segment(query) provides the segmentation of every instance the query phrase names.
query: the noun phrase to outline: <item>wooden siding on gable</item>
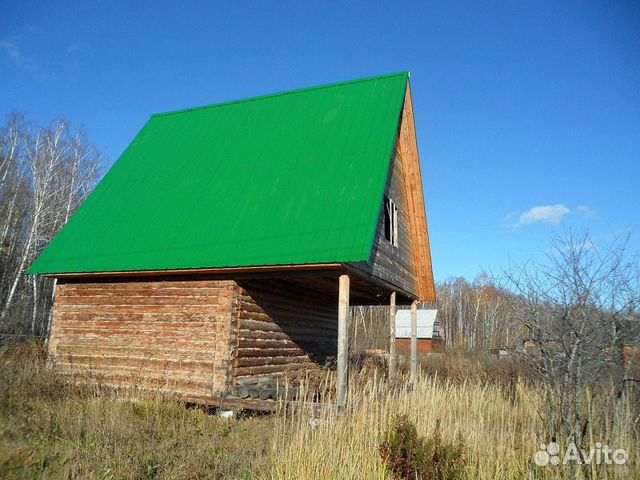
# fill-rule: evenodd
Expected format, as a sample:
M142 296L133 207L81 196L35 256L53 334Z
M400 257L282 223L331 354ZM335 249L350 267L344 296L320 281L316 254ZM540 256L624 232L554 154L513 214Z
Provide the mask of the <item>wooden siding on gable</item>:
M367 272L392 284L413 295L417 295L417 287L416 272L409 215L407 206L406 193L404 182L404 167L402 157L396 153L393 159L384 195L395 203L398 209L398 247L392 245L385 237L385 205L381 206L371 258L364 267Z
M384 223L385 205L381 206L375 237L370 260L364 264L354 264L355 267L396 287L403 293L423 301L435 301L435 291L423 191L410 87L407 83L404 106L402 113L394 157L392 160L385 193L398 206L399 222L399 243L396 248L385 238Z
M56 367L69 371L90 371L100 383L121 387L133 387L143 390L165 391L189 397L210 397L226 390L230 365L230 333L233 311L234 282L225 280L183 281L121 281L90 283L59 283L56 290L53 327L49 350Z

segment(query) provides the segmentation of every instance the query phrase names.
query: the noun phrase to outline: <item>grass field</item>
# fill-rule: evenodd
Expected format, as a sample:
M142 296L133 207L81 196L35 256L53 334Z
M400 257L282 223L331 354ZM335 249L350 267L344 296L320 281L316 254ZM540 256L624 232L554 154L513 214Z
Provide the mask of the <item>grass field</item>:
M150 478L167 479L217 478L330 479L381 479L392 477L378 452L397 416L405 415L414 422L420 435L430 434L439 420L443 440L450 441L461 438L464 445L464 479L565 478L640 478L637 459L638 441L632 421L619 421L616 431L596 431L592 440L625 447L631 455L625 466L585 467L577 472L567 467L536 467L532 458L542 442L549 441L549 433L541 414L544 410L540 393L528 383L511 375L497 376L483 372L482 365L457 357L447 364L441 362L442 376L430 367L413 389L393 390L374 370L353 378L348 407L342 416L328 410L316 417L303 405L273 415L251 416L245 413L228 421L199 409L189 409L179 402L165 398L133 400L92 387L79 386L47 368L38 348L4 348L0 355L0 478L84 478L107 479Z

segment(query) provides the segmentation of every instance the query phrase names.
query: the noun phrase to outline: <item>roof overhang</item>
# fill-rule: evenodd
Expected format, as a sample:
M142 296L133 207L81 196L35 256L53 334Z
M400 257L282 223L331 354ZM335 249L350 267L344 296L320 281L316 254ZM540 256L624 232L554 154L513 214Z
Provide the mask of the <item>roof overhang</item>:
M335 263L319 264L284 265L266 266L239 267L219 268L204 268L161 270L120 271L100 272L77 272L44 274L41 276L56 278L66 278L70 279L81 278L91 278L98 277L102 278L121 277L137 277L160 276L212 274L217 275L227 275L278 272L317 272L329 270L339 270L343 269L342 264Z

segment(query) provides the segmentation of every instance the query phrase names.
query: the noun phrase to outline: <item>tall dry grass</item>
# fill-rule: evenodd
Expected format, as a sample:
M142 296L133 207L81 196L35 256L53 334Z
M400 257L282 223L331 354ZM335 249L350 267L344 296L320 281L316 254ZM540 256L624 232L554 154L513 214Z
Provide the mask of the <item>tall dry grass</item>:
M520 479L596 478L625 479L640 478L640 468L637 462L638 440L633 432L631 406L627 401L615 414L619 417L614 431L594 430L591 442L625 447L632 456L626 466L588 467L557 466L537 467L532 460L542 442L550 442L550 434L541 415L545 408L539 391L530 384L521 381L514 386L503 386L498 383L457 378L441 380L435 376L427 377L423 373L413 389L392 390L380 376L366 381L352 377L352 383L360 383L357 389L352 388L345 412L339 415L334 409L316 413L309 407L300 406L295 410L282 413L277 419L273 446L272 479L388 479L388 474L378 452L379 447L398 415L407 415L424 435L432 431L439 420L443 438L453 443L460 434L466 446L466 479ZM601 424L595 416L599 406L593 405L593 424ZM566 446L566 439L558 439L562 447Z
M440 371L425 369L414 388L390 388L382 372L370 367L352 375L347 407L340 415L335 409L316 410L300 402L273 415L257 417L243 415L227 421L200 409L190 409L174 399L162 397L135 401L112 392L75 383L45 367L44 357L38 348L0 349L0 479L48 478L129 479L252 478L292 479L389 479L378 449L397 416L406 415L416 424L419 434L430 434L439 420L443 439L454 441L460 433L465 445L466 479L640 478L637 455L639 443L634 428L633 406L624 401L616 408L595 398L591 406L591 443L601 442L628 449L631 456L628 466L575 470L565 467L535 467L533 457L540 443L551 439L543 418L545 406L539 389L518 376L496 381L490 372L504 368L491 362L488 369L475 358L466 367L463 357L440 358Z
M46 367L41 350L37 346L0 349L0 479L202 479L253 478L257 475L268 475L272 420L268 418L246 418L228 421L199 409L187 409L184 404L166 397L132 400L116 393L75 383Z

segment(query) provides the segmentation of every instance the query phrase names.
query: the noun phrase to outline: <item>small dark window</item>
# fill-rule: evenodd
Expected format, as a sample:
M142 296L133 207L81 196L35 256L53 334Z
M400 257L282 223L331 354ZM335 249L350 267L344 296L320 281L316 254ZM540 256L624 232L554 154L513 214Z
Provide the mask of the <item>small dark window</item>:
M438 321L435 321L433 325L433 332L432 337L435 338L440 338L440 326Z
M384 199L384 227L385 239L390 242L394 246L398 247L398 211L397 207L393 201L385 196Z

